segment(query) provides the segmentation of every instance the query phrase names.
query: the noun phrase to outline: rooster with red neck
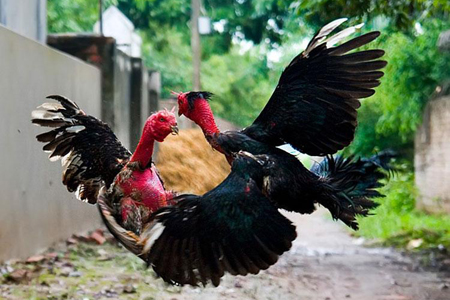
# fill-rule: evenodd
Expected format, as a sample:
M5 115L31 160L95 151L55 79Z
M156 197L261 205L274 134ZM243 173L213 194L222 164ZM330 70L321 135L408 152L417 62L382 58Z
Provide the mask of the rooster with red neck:
M76 103L64 97L55 95L47 97L58 102L45 103L32 112L32 122L37 125L56 128L37 136L38 141L47 143L42 149L50 153L49 158L52 162L61 158L63 170L63 184L67 186L68 192L75 192L78 199L92 204L96 203L102 187L107 198L115 209L114 213L124 227L136 233L140 233L144 221L154 211L163 206L168 205L173 197L172 192L165 190L163 183L152 161L153 148L155 141L162 142L170 133L178 133L176 118L172 111L160 111L150 116L145 123L142 135L135 151L132 155L119 141L108 125L93 117L84 113Z
M323 162L333 167L325 168L328 172L313 172L307 169L292 155L276 147L289 143L295 149L308 155L319 156L331 155L349 145L353 139L357 121L357 109L361 105L358 99L369 97L375 93L373 88L379 85L384 72L378 71L385 66L387 62L378 59L384 55L384 50L369 50L347 53L371 42L379 36L380 32L370 32L335 46L362 26L349 27L329 37L331 33L347 19L338 19L326 25L316 33L304 51L294 58L281 75L277 87L263 110L251 126L239 131L220 132L216 125L212 111L208 102L212 95L208 92L190 92L177 94L179 110L179 115L184 115L200 126L206 138L213 148L223 153L231 164L234 152L245 151L257 155L269 155L276 166L265 176L263 190L278 207L301 213L313 213L316 202L329 209L333 217L341 220L353 229L357 229L356 215L365 216L377 204L370 199L376 195L372 189L379 186L378 180L384 176L361 161L341 160L337 165L330 156Z

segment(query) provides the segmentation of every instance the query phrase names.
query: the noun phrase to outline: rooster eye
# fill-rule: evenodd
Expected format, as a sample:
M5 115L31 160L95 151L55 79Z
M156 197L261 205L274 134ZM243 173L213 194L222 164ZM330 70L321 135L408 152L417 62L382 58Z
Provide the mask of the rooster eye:
M160 121L163 122L166 120L164 118L160 118Z

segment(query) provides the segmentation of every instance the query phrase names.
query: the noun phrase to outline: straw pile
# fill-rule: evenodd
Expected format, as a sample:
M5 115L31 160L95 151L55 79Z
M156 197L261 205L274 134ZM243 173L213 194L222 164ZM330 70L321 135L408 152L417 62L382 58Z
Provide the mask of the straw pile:
M165 184L166 188L179 192L188 193L202 194L216 187L230 173L230 168L224 156L220 153L212 149L205 139L201 130L197 129L181 130L179 136L168 136L163 143L159 144L160 147L158 152L156 165L160 172Z

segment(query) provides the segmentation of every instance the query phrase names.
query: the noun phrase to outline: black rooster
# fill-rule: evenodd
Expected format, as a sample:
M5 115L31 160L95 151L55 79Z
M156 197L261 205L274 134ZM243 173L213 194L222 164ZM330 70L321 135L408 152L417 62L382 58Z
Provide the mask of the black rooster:
M301 213L313 213L316 202L329 209L333 217L341 220L353 229L357 229L356 215L367 215L369 209L375 206L370 199L374 194L365 191L377 187L376 183L366 184L364 189L357 189L358 182L365 180L364 175L356 173L347 174L342 170L345 180L336 180L333 173L323 174L307 170L297 158L278 148L281 144L289 144L299 151L311 155L329 155L349 145L353 139L357 121L357 109L360 105L359 98L369 97L374 94L373 88L379 85L384 72L378 71L386 65L385 61L378 59L385 54L383 50L369 50L347 53L374 40L379 36L380 32L371 32L352 39L338 46L332 46L358 30L359 25L348 28L330 37L327 36L347 19L340 19L332 22L322 28L309 43L306 50L293 59L281 75L279 82L268 103L252 125L240 131L220 132L217 127L208 100L212 94L208 92L190 92L178 94L179 115L183 114L201 127L209 143L217 150L225 154L229 161L233 161L233 153L243 150L255 155L268 154L276 166L264 179L263 192L280 208ZM346 164L353 164L350 159Z

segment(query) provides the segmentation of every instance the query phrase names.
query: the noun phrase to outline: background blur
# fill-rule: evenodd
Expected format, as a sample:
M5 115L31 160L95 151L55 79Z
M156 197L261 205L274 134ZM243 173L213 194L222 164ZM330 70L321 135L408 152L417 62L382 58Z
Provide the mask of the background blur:
M367 0L126 0L0 0L0 127L0 163L2 170L0 177L0 260L26 257L75 232L95 228L99 223L95 209L73 200L60 183L60 165L47 161L34 137L39 131L29 123L31 111L50 94L62 94L74 100L88 113L101 118L112 126L121 141L132 150L137 143L143 122L151 112L164 107L171 108L176 104L169 91L207 90L215 94L211 105L222 129L240 128L251 124L269 98L283 69L295 55L302 51L316 30L328 22L340 17L350 18L345 26L365 22L362 32L378 29L383 34L370 46L385 50L388 63L381 85L374 96L363 101L359 114L359 124L355 140L343 153L347 155L368 156L385 149L394 149L399 155L396 163L399 170L383 190L386 195L373 217L361 220L361 230L355 234L381 243L411 250L450 249L450 2L446 0ZM226 163L203 142L201 135L187 119L180 119L181 128L188 129L180 139L171 137L160 149L158 165L170 188L183 191L203 192L215 186L229 172Z

